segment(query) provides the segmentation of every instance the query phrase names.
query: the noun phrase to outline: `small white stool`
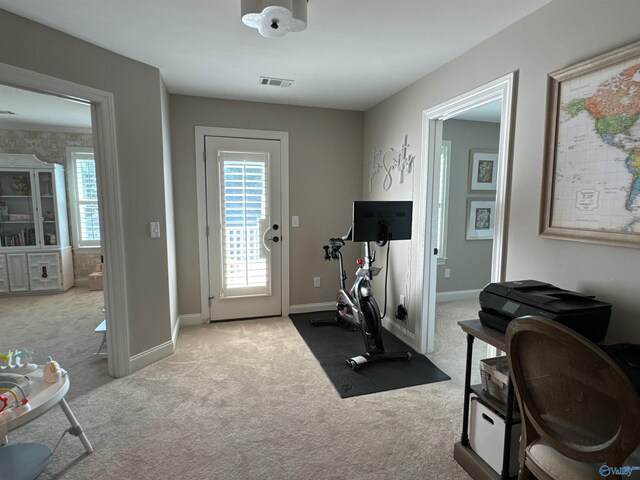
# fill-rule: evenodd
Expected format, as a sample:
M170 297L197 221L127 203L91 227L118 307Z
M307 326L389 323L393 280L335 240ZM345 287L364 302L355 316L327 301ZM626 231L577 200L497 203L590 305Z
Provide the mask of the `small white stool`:
M98 333L102 333L102 337L100 345L98 349L94 355L103 356L109 355L108 354L108 352L102 350L106 347L106 319L105 319L95 328L95 332Z

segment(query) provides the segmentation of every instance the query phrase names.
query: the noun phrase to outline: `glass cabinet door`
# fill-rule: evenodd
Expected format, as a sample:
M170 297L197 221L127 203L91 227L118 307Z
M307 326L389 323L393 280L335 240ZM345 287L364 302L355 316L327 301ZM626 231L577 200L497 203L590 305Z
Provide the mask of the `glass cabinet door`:
M54 197L54 193L53 172L37 172L41 210L41 215L42 226L41 230L43 234L43 245L58 245L58 240L56 236L57 228L57 218Z
M38 245L34 210L32 177L29 171L0 171L0 247L23 247L34 246Z

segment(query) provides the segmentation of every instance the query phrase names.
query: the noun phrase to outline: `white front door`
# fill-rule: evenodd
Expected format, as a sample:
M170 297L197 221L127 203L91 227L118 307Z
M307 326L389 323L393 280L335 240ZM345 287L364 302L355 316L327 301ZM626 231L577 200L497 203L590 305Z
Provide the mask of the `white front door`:
M271 140L207 136L205 140L206 160L206 184L208 239L210 316L211 321L281 315L282 283L281 187L280 180L281 144L279 140Z

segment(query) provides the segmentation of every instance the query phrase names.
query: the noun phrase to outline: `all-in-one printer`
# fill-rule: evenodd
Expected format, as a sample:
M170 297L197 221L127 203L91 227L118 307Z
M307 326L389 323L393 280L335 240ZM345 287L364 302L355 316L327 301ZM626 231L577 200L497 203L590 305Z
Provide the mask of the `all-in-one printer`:
M574 330L593 342L600 342L605 338L611 313L611 305L597 300L592 296L561 289L550 284L534 280L524 280L499 283L490 283L480 292L479 299L481 310L478 315L482 323L490 327L504 332L510 320L527 315L534 315L554 320Z

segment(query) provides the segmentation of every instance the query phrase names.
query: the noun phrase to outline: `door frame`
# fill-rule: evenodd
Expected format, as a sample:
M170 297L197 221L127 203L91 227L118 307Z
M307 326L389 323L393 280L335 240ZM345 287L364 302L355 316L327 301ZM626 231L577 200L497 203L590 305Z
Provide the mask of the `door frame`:
M114 100L114 94L83 85L0 62L0 83L15 87L72 99L79 99L91 103L92 129L94 144L94 151L99 184L98 199L100 216L101 250L105 257L104 299L107 324L108 371L111 376L118 378L128 375L131 370L129 344L129 323L127 303L126 265L124 251L124 234L118 165Z
M433 211L434 202L437 202L437 181L435 175L439 150L437 135L438 123L461 114L473 108L501 99L502 103L499 139L498 175L496 189L496 212L492 255L491 282L503 281L505 275L506 265L508 222L513 138L515 115L515 105L517 90L517 70L477 88L423 111L422 159L425 159L426 171L420 178L420 191L418 205L419 230L422 234L418 238L416 289L420 294L417 299L417 311L422 312L418 335L420 352L429 353L433 351L435 339L435 286L437 263L432 261L432 252L435 247L433 235L434 226Z
M218 127L195 126L195 159L197 186L196 190L197 200L198 231L201 305L202 324L210 322L209 291L209 259L207 235L207 201L205 166L206 159L205 136L217 136L244 139L280 140L281 148L281 171L280 175L281 185L281 231L282 243L281 268L282 272L281 305L281 315L286 317L289 313L289 266L290 246L289 221L289 132Z

